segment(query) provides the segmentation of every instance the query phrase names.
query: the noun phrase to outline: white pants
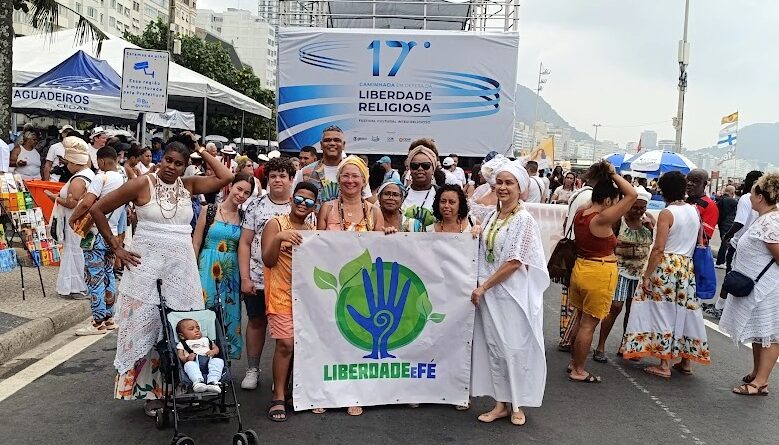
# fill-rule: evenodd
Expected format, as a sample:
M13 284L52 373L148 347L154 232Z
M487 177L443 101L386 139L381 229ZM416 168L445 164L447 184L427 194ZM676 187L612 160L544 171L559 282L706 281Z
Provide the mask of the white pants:
M224 366L224 362L222 359L214 357L207 360L207 377L206 381L208 384L220 382ZM193 383L204 382L203 375L199 362L200 357L199 356L193 361L189 361L184 364L184 371Z

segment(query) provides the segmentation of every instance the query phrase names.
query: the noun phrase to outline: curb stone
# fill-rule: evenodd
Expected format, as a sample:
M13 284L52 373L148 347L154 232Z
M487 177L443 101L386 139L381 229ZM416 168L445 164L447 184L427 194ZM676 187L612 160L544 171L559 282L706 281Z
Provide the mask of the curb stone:
M29 321L5 333L0 335L0 364L5 363L20 354L50 339L56 335L89 318L91 311L89 301L76 301L72 304L53 312Z

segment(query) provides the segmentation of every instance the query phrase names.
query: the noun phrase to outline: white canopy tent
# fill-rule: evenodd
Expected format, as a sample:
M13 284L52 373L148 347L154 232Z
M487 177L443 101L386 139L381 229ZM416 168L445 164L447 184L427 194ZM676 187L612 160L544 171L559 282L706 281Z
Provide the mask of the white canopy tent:
M26 83L46 72L72 55L79 50L105 61L118 73L122 72L124 48L136 48L138 47L118 37L111 35L103 42L99 58L93 41L80 45L75 45L76 32L72 28L47 35L34 35L15 38L13 44L13 83L18 85ZM203 110L204 124L208 113L228 113L243 112L270 119L272 110L258 102L201 74L171 62L168 81L169 107L178 109L195 107ZM206 127L201 134L206 134Z

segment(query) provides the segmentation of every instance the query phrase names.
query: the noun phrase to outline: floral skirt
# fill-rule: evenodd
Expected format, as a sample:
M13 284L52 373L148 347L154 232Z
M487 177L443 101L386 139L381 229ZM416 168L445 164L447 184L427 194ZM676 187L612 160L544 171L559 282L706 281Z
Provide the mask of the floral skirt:
M710 355L701 307L701 303L695 292L695 279L692 258L675 254L665 254L652 275L650 291L646 291L639 285L632 299L632 306L624 340L624 359L652 356L660 359L669 360L680 357L704 364L710 364Z
M134 367L124 373L116 375L114 398L124 400L149 400L162 399L164 395L163 377L160 371L160 360L158 352L153 349L144 357L135 362Z

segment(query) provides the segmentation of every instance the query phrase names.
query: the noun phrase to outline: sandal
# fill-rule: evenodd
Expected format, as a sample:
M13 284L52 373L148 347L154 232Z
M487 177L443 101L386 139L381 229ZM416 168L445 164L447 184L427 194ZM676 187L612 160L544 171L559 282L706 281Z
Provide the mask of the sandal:
M580 383L601 383L602 381L601 377L599 376L595 376L587 372L587 376L583 379L578 379L572 378L569 374L568 378L570 381Z
M665 374L660 368L652 366L643 369L644 372L654 376L666 379L670 379L671 377L671 373L669 369L668 374Z
M510 419L510 422L514 425L518 426L522 426L525 425L526 421L526 417L523 411L519 410L519 411L512 412ZM521 419L519 415L519 414L521 414Z
M672 368L682 374L682 375L689 376L693 375L693 373L691 369L686 369L682 366L681 362L680 362L673 365Z
M327 411L326 410L325 408L315 408L311 410L312 413L317 414L323 414Z
M363 410L362 407L356 406L352 406L347 408L347 414L350 416L359 416L363 414Z
M458 411L465 411L470 409L470 404L468 403L461 405L456 405L455 408Z
M593 360L600 363L607 363L608 361L604 351L597 351L597 350L593 352Z
M743 377L742 380L745 383L752 383L755 377L754 374L750 373Z
M267 415L268 419L269 419L275 422L285 422L287 419L286 406L284 400L271 400L269 408ZM280 409L271 409L277 406L283 407Z
M558 351L565 352L571 352L571 345L567 344L562 344L562 343L558 345Z
M146 400L144 407L144 411L147 416L151 417L155 417L158 410L164 409L164 401L157 399L152 400Z
M767 384L759 387L751 383L746 383L732 389L732 392L739 395L752 396L766 396L770 393L767 391L768 386ZM754 392L749 389L754 388Z
M484 423L491 423L495 421L509 416L508 411L504 409L503 413L500 415L494 413L494 410L484 413L478 416L477 420Z

